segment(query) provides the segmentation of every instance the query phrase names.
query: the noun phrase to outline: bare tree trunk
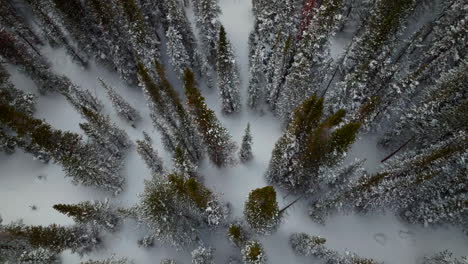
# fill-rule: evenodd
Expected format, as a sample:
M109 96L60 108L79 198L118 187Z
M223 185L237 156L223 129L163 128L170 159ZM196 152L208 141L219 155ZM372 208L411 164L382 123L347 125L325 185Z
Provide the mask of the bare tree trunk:
M402 145L396 150L390 154L382 160L381 159L381 163L385 162L386 161L392 157L396 154L411 142L414 138L414 136L411 138Z

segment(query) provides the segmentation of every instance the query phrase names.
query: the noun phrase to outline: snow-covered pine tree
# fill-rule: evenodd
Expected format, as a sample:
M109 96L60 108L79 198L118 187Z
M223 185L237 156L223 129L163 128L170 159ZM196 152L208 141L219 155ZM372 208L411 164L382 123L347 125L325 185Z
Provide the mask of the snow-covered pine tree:
M235 144L232 140L226 128L223 127L213 111L206 105L205 100L196 86L194 75L188 68L185 73L184 82L185 80L185 89L189 110L192 115L199 132L206 146L209 158L218 167L223 167L233 163L234 159L233 155L236 148Z
M331 250L324 246L326 239L317 236L313 236L305 233L293 233L290 237L289 241L292 248L295 253L299 255L306 256L313 256L318 258L324 260L324 263L337 264L379 264L379 262L369 258L364 258L357 255L353 253L347 251L342 255L335 251Z
M40 93L43 94L51 92L58 91L57 86L52 85L53 79L48 69L49 67L42 56L38 55L25 45L11 33L0 27L0 58L5 61L18 67L19 70L30 76L37 86Z
M139 112L133 107L125 101L125 99L116 92L115 91L112 87L107 84L101 79L99 79L100 82L104 89L106 89L109 98L112 104L117 112L119 116L128 121L133 123L138 121L141 120L141 116Z
M214 264L214 258L213 253L214 255L214 249L210 247L208 248L200 246L191 252L192 260L192 264Z
M434 86L427 87L421 95L421 99L414 102L411 108L405 108L397 121L381 140L381 144L387 147L396 148L409 141L404 148L412 149L430 146L448 138L452 135L462 130L467 131L466 125L468 122L467 118L468 114L468 94L466 94L468 87L468 65L463 65L443 75Z
M86 56L81 53L75 46L71 44L66 35L57 21L51 17L51 15L46 9L44 5L43 6L44 1L25 0L29 5L30 9L35 17L36 18L35 22L36 22L42 34L42 35L53 48L61 46L65 48L66 52L70 55L72 59L83 66L87 66L87 60Z
M35 48L35 45L44 45L41 39L38 35L32 28L28 22L25 15L20 11L16 3L10 0L5 0L0 7L0 25L7 28L11 32L13 32L26 42L28 45L38 53L40 52Z
M270 109L274 112L276 111L277 103L279 99L287 73L287 71L290 67L294 53L295 49L293 39L290 35L284 40L278 39L276 44L273 48L272 57L270 62L270 66L267 70L266 76L265 93L265 102L269 105Z
M246 264L266 264L267 262L267 256L263 247L261 243L253 240L254 241L248 241L242 249L241 251L243 262Z
M112 156L114 156L118 159L123 158L125 151L132 145L125 131L113 124L109 117L110 116L105 116L97 112L85 107L82 107L80 112L87 121L87 123L80 123L80 126L89 137L104 151L108 152ZM115 166L118 162L114 164Z
M385 165L382 171L376 174L362 177L345 191L327 201L328 205L324 208L335 208L340 204L346 204L345 208L350 208L363 213L373 211L391 210L405 220L411 223L419 223L427 225L435 225L447 223L464 227L468 224L466 219L463 215L463 201L466 197L464 178L467 172L464 160L468 154L467 147L467 137L466 132L460 132L450 138L434 145L415 151L409 151L394 158Z
M329 201L333 201L342 194L350 190L355 183L359 178L367 176L367 172L362 166L365 161L358 159L348 165L344 165L343 161L338 163L332 168L324 168L319 174L321 185L321 189L323 189L323 194L310 202L311 205L309 211L310 216L316 223L325 224L327 216L338 211L350 211L350 204L335 204Z
M49 124L18 111L11 106L0 103L0 122L14 131L18 137L25 139L38 149L45 152L52 157L54 161L61 164L67 176L72 177L74 182L82 184L86 186L94 186L116 192L120 191L122 186L123 180L120 176L114 173L113 168L105 168L97 150L93 150L91 145L84 144L81 139L80 135L70 132L66 132L52 128Z
M2 220L0 217L0 262L5 263L19 264L20 263L31 263L46 264L57 263L59 260L58 254L56 252L52 252L51 250L39 247L33 247L27 239L18 237L13 235L9 230L23 227L24 225L20 219L20 221L11 223L7 225L2 225Z
M252 191L249 194L248 200L246 202L244 208L244 215L247 222L252 229L261 234L268 234L274 232L278 227L280 223L280 214L278 204L276 200L276 192L272 186L266 186L268 187L259 188Z
M200 33L199 32L200 39L203 49L204 54L206 54L207 59L210 64L215 67L217 55L217 42L219 30L221 24L219 20L219 16L221 12L219 5L217 0L194 0L193 3L194 7L194 11L196 18L196 25L199 29Z
M47 226L26 226L23 224L12 226L8 226L3 230L8 234L19 240L24 239L34 248L42 248L58 254L67 249L82 254L92 251L99 246L101 240L97 229L91 227L79 226L75 226L65 227L54 224Z
M303 0L268 1L256 0L253 3L253 11L255 19L254 25L254 29L251 33L249 39L250 76L248 105L253 109L261 109L260 105L266 99L268 100L269 94L268 87L272 82L273 66L279 64L281 60L276 57L284 51L280 47L289 36L296 34L300 8L301 8Z
M133 264L134 262L129 260L126 258L118 258L113 257L103 260L90 260L79 263L81 264Z
M250 123L248 123L246 129L245 128L245 133L243 137L241 146L239 154L239 157L240 161L244 163L249 161L253 158L252 149L252 136L250 130Z
M159 240L172 246L185 248L200 240L200 232L205 229L219 225L223 222L227 214L225 209L220 203L214 193L194 178L186 179L182 176L171 174L164 178L156 177L149 181L145 181L145 189L142 195L141 200L136 209L138 218L151 229Z
M189 21L186 15L185 10L181 1L177 0L162 0L160 8L163 18L164 29L166 32L172 26L179 33L182 38L182 43L184 46L189 58L192 60L195 58L194 55L197 49L197 45L196 40Z
M169 57L172 66L179 79L182 79L184 74L185 69L191 67L191 59L186 51L182 41L183 41L182 37L175 27L170 26L166 32L167 46L167 53Z
M291 113L303 101L310 96L319 92L320 85L323 74L319 74L320 68L326 66L326 62L329 57L329 40L336 30L342 16L343 8L343 0L329 0L322 2L321 6L316 11L305 31L301 33L300 40L297 46L293 61L286 77L277 102L270 102L277 104L275 113L284 121L288 121Z
M305 233L292 233L289 239L289 243L294 252L299 255L306 256L314 256L322 258L327 256L329 253L324 245L326 241L326 239L317 236L313 236Z
M444 251L437 253L432 256L428 256L424 257L424 260L420 263L423 264L462 264L467 263L468 259L468 257L466 256L459 258L455 258L453 257L453 253L447 250L444 250Z
M160 263L161 264L177 264L176 260L172 259L162 259Z
M173 158L173 161L174 171L176 174L184 176L186 178L196 177L198 176L197 171L197 166L191 162L191 161L188 155L184 150L184 149L180 147L176 147Z
M151 77L147 69L142 64L138 64L139 75L141 82L144 86L144 90L147 97L148 105L151 111L150 115L154 125L161 133L164 146L167 150L173 153L178 145L185 149L189 155L192 162L198 164L203 158L203 148L200 142L200 137L196 130L191 117L184 108L178 94L170 83L166 78L163 66L156 60L156 70L160 79L160 83L156 83Z
M441 14L436 17L436 19L425 25L413 35L399 56L400 60L400 65L390 85L383 87L376 85L376 89L381 90L385 88L385 92L379 99L380 103L376 107L370 121L368 122L375 122L372 129L378 129L388 123L394 123L406 112L402 109L413 108L415 103L426 96L427 91L426 87L434 87L446 75L453 71L457 71L466 67L466 61L460 58L466 57L468 53L468 49L461 40L468 36L468 31L466 25L465 13L463 11L467 4L462 1L458 0L454 1L447 1L442 4L444 8Z
M103 202L99 201L90 202L88 201L76 204L56 204L52 207L61 213L73 218L74 221L78 224L88 224L88 223L111 230L111 231L115 231L119 224L121 220L117 214L116 209L111 206L107 199Z
M136 141L137 145L137 151L140 156L151 171L151 172L153 176L160 175L164 174L165 170L164 168L162 159L159 156L157 152L152 146L151 141L149 141L149 138L145 136L146 137L142 140L138 140Z
M230 224L228 230L227 234L228 238L230 241L232 243L239 248L240 248L241 250L248 240L249 236L241 223L233 223L235 224Z
M10 76L4 67L0 64L0 104L8 105L13 107L18 111L31 116L35 110L35 97L33 94L24 92L15 88L13 84L9 80ZM24 150L24 151L32 154L34 158L42 161L46 163L50 160L50 156L36 145L20 137L15 136L6 126L0 124L0 151L3 151L8 154L14 153L16 146Z
M218 44L218 48L216 64L216 68L218 76L218 86L222 104L222 110L224 114L231 114L239 112L241 107L239 88L240 90L240 83L237 66L232 48L227 38L226 32L223 26L221 26L219 31Z
M330 97L331 105L334 110L341 108L346 109L350 114L354 114L374 97L382 94L376 94L373 83L386 82L379 79L381 71L391 63L390 59L398 39L398 35L404 27L408 17L412 14L418 0L378 0L375 4L370 12L368 20L361 34L354 38L351 46L350 51L345 59L341 69L345 77L343 81L338 83Z
M8 104L14 107L19 111L31 115L35 112L35 102L36 96L31 93L27 93L21 90L15 88L15 87L9 80L11 76L5 68L0 63L0 101L4 104Z
M293 192L309 192L312 188L315 192L319 186L319 173L321 169L332 167L343 158L351 144L355 141L360 125L359 123L353 122L342 124L343 119L346 111L340 110L324 119L323 114L323 98L319 99L315 96L311 96L300 105L293 113L292 120L283 136L278 140L273 151L272 156L266 175L268 181L280 187Z

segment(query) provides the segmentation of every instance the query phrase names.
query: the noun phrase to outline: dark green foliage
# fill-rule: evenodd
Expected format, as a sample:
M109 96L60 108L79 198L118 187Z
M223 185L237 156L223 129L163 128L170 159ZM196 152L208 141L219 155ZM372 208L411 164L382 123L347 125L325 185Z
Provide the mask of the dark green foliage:
M291 191L305 192L313 188L315 192L319 184L318 177L321 169L330 168L337 164L342 158L351 145L356 139L361 124L353 121L338 127L343 122L345 115L345 110L339 110L323 120L324 106L324 100L315 96L311 96L295 109L290 123L285 133L278 141L275 146L266 176L269 181Z
M223 127L217 118L213 110L209 109L205 102L205 100L196 86L194 75L191 71L187 69L184 76L185 86L185 90L189 108L200 133L207 148L210 160L218 167L223 167L232 163L233 159L232 155L236 147L229 134L226 128Z
M229 240L237 246L237 247L242 248L245 244L247 242L248 236L242 225L238 224L231 224L228 229L228 236Z
M250 192L248 199L245 204L244 211L244 215L247 222L251 228L260 233L269 233L276 230L280 222L280 217L278 204L276 200L276 192L272 186L267 186L267 187L256 189Z

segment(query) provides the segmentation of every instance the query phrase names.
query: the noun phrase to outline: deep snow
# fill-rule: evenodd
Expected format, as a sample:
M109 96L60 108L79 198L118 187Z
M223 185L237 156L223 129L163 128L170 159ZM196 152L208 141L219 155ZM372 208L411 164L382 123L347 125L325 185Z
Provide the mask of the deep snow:
M259 239L263 242L270 263L310 263L310 259L295 256L288 245L289 235L293 232L305 232L327 238L327 246L343 253L347 250L391 264L415 263L423 255L449 249L457 255L466 254L468 239L461 231L454 228L429 229L419 226L410 226L399 222L393 215L360 216L335 216L329 220L326 226L317 225L308 218L306 204L299 204L290 209L277 233ZM126 179L127 185L124 192L114 197L95 189L72 185L70 179L65 178L60 166L33 161L31 156L18 150L13 156L0 153L0 213L5 223L22 218L26 224L43 225L54 223L67 225L73 223L71 219L53 210L52 206L57 203L75 203L88 200L109 198L115 204L121 206L133 206L138 200L138 194L142 192L145 180L151 174L133 148L128 154L125 167L122 172ZM224 200L231 203L233 218L241 218L244 203L250 190L267 185L262 175L268 164L274 144L282 131L276 119L268 114L262 116L244 111L236 117L226 118L220 115L220 103L216 91L203 88L208 104L214 109L235 140L240 144L245 126L250 122L254 141L253 150L255 158L251 163L224 169L216 169L207 162L200 168L208 186L223 195ZM165 154L161 146L158 135L151 123L145 98L139 88L125 86L116 75L91 63L90 68L85 70L73 63L63 50L53 50L47 47L42 50L50 60L56 72L67 75L72 81L83 89L89 89L105 102L104 113L109 114L114 122L127 131L132 140L142 139L142 131L148 132L154 140L154 146L163 158L167 168L171 167L171 157ZM103 249L83 258L101 259L113 255L130 257L137 263L158 263L161 258L173 257L182 263L190 263L190 254L158 246L148 249L138 248L136 241L146 234L129 220L120 232L106 235ZM244 96L248 81L248 37L253 23L250 0L221 0L222 15L221 20L235 49L240 69ZM38 96L36 117L44 119L55 127L81 133L78 123L84 120L61 95ZM99 76L116 89L127 101L141 112L143 119L135 129L117 117L105 93L98 83ZM359 140L353 147L348 159L367 158L366 167L371 172L376 171L379 161L384 154L377 151L374 137L366 137ZM223 229L207 238L207 246L216 247L216 263L225 263L228 256L237 255L237 250L228 244ZM37 93L34 84L24 75L9 67L13 82L18 88ZM78 263L81 257L65 252L63 256L63 263ZM281 208L295 197L282 198L284 194L278 193ZM383 234L387 240L383 246L373 238L377 234ZM179 92L183 90L179 82L174 81L176 88ZM38 210L30 209L34 204Z

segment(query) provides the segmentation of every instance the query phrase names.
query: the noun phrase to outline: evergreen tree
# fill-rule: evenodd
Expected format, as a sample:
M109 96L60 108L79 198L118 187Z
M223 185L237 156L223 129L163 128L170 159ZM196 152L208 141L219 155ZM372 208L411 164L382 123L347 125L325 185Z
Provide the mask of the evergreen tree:
M175 260L171 259L162 259L160 263L161 264L177 264L177 262Z
M409 151L396 157L390 162L385 164L384 169L379 173L361 178L353 183L342 192L328 200L323 202L323 206L314 208L311 210L330 210L330 208L338 208L342 210L355 210L362 213L373 211L391 210L405 220L411 223L419 223L427 225L436 225L446 223L455 225L466 226L466 219L463 215L463 200L466 195L463 190L464 186L463 180L466 170L463 160L467 154L466 147L467 138L466 133L461 132L449 139L429 147L416 151Z
M374 94L375 88L373 83L386 82L379 78L382 69L390 63L389 59L397 42L397 36L404 26L406 20L413 12L417 2L416 0L400 0L396 1L382 0L378 0L370 12L368 20L362 33L353 40L350 50L341 68L345 76L343 82L339 83L336 88L331 100L334 109L343 108L353 114L356 112L373 97L378 95ZM385 75L384 71L381 75Z
M461 264L466 263L467 260L468 262L468 257L454 258L452 257L453 253L452 253L447 250L443 250L445 251L440 252L429 257L429 256L424 257L422 264Z
M178 78L182 79L184 74L185 69L191 66L190 62L191 60L189 56L187 51L186 51L182 41L183 40L181 34L172 26L170 26L166 33L167 43L167 53L170 59L170 62L174 69L178 77Z
M329 56L329 50L328 45L330 36L337 30L337 26L340 20L343 6L343 0L331 0L327 1L323 1L320 7L314 15L308 26L306 31L302 32L301 38L297 46L296 53L288 75L285 77L284 86L279 94L278 101L273 103L278 104L275 109L277 114L284 120L288 120L292 111L305 99L314 94L318 93L319 87L314 86L318 80L323 75L318 74L320 69Z
M200 142L200 137L196 130L191 117L184 108L178 94L165 76L164 68L160 63L156 61L156 70L162 82L158 84L151 78L146 68L141 64L138 65L139 76L144 87L148 102L148 105L151 111L150 115L153 121L154 126L160 131L165 148L171 152L174 152L177 146L184 148L189 155L192 162L198 164L203 157L203 148Z
M192 2L194 6L194 11L196 18L196 25L199 29L199 34L204 53L207 57L208 62L215 67L217 55L217 44L218 34L221 24L219 20L219 15L221 14L221 10L218 4L218 0L196 0Z
M202 95L196 86L194 76L190 70L186 70L184 79L185 81L185 90L188 102L187 103L190 111L198 128L198 130L206 145L209 158L217 167L222 167L233 163L233 154L236 148L235 143L231 141L231 137L226 129L221 125L214 112L208 108Z
M283 136L277 142L273 151L269 167L266 173L267 180L278 185L282 188L295 192L306 192L313 189L315 192L319 186L318 176L321 170L332 167L345 157L344 156L351 144L355 141L360 124L356 122L351 122L340 125L345 115L344 111L340 110L333 114L323 120L323 98L319 100L316 96L312 96L306 100L294 111L292 120Z
M88 65L87 56L83 54L73 45L70 42L66 36L66 34L59 23L56 14L51 12L53 6L51 1L46 1L26 0L34 14L37 19L36 20L43 35L47 40L52 47L62 46L75 62L85 67Z
M29 48L26 46L11 33L0 27L0 58L13 65L18 66L19 70L29 75L36 85L40 93L43 94L51 92L58 91L57 87L54 84L54 80L49 71L49 67L45 62L43 57L35 53Z
M54 160L62 165L67 176L72 177L75 183L80 183L87 186L95 186L115 192L120 192L123 180L120 176L115 174L114 168L104 166L102 158L99 156L100 152L93 150L93 146L84 144L78 134L53 129L49 124L18 111L9 105L0 104L0 122L14 131L18 137L25 139L37 148L48 153Z
M270 64L270 66L267 70L266 77L266 82L265 100L267 104L269 104L271 110L274 112L276 111L277 103L279 99L284 82L294 54L294 47L293 38L289 35L285 40L279 39L276 41L279 42L275 45ZM258 75L253 75L252 73L252 78L257 78ZM255 71L252 66L250 71ZM252 94L252 97L254 93L248 93Z
M242 254L243 262L246 264L263 264L267 263L267 257L263 247L258 241L248 241L244 247L241 252Z
M146 137L146 135L144 140L138 140L136 141L137 145L137 151L138 153L145 162L148 167L151 171L153 176L154 175L160 175L164 174L165 171L162 160L155 149L153 149L151 142L148 137Z
M12 223L8 225L1 225L2 220L0 217L0 262L5 263L33 263L44 264L57 263L59 259L56 252L40 247L33 247L27 239L16 236L9 231L11 229L24 227L24 225L21 221Z
M133 262L128 260L127 258L118 258L113 257L103 260L95 260L97 261L90 260L83 262L79 263L82 264L132 264Z
M276 200L276 192L272 186L267 186L267 187L256 189L250 192L248 199L245 204L244 209L244 215L247 222L250 226L253 229L257 232L263 234L267 234L275 231L280 223L280 214L277 201Z
M406 146L407 149L412 149L430 146L448 138L460 131L468 132L468 122L467 118L468 110L468 96L462 91L466 91L468 87L468 68L466 65L455 69L443 75L434 86L427 87L421 97L423 98L412 103L412 107L400 110L401 114L393 127L381 140L381 144L387 147L395 148L405 142L410 141Z
M91 223L98 226L101 226L114 232L120 222L119 216L116 213L115 207L113 209L106 199L104 202L96 201L92 203L90 202L84 202L77 204L72 205L62 204L57 204L53 206L54 209L68 216L73 218L76 223L81 224Z
M142 196L142 199L136 210L139 219L149 227L158 239L173 246L180 247L186 247L193 244L200 239L199 232L204 229L214 226L220 225L226 216L226 212L213 193L194 178L187 179L174 173L162 179L154 177L151 181L145 182L145 190Z
M57 253L59 253L65 250L69 249L73 252L77 252L81 254L86 253L94 249L99 245L100 241L99 235L96 229L84 227L85 226L78 226L64 227L53 224L45 227L43 226L28 226L20 225L7 227L5 231L16 239L25 239L34 248L42 248Z
M213 257L214 250L213 248L209 248L201 247L201 246L191 252L192 258L192 264L214 264L214 255Z
M99 79L101 83L101 84L106 90L109 98L112 104L120 117L130 122L136 122L142 119L139 112L125 101L112 87L108 85L101 79Z
M197 50L197 46L194 34L191 27L190 23L186 15L184 7L182 5L181 1L177 0L163 0L160 5L160 9L163 16L163 20L164 28L167 33L169 27L173 27L180 35L182 38L182 43L184 46L189 58L193 60L195 51Z
M173 157L174 171L176 174L181 175L187 178L196 177L197 177L197 167L196 165L192 163L187 154L182 148L178 147L176 149Z
M299 255L306 256L313 256L321 259L325 261L324 263L337 264L378 264L379 262L368 258L364 258L357 255L353 253L347 252L343 255L342 255L335 251L331 250L324 246L326 239L320 237L314 236L309 235L305 233L295 233L290 236L289 242L292 248L295 253Z
M247 124L247 127L246 127L244 136L243 136L241 148L239 154L240 161L244 163L249 161L253 158L252 149L252 136L250 130L250 124Z
M234 223L236 224L231 224L228 229L228 239L236 246L240 248L241 248L245 245L248 240L248 235L243 226L239 223Z
M233 52L231 45L227 39L226 33L223 26L221 26L219 32L218 45L218 49L216 67L218 75L218 85L222 102L222 110L224 114L230 114L235 113L240 111L240 98L239 89L240 83L238 75L238 71Z
M85 107L81 107L81 112L83 116L88 122L86 123L80 123L80 126L92 141L96 148L100 150L100 154L107 157L109 160L108 164L114 166L115 172L118 172L118 170L122 165L125 152L132 145L125 131L119 128L114 124L112 122L109 117L101 114Z

